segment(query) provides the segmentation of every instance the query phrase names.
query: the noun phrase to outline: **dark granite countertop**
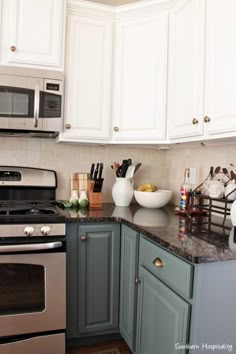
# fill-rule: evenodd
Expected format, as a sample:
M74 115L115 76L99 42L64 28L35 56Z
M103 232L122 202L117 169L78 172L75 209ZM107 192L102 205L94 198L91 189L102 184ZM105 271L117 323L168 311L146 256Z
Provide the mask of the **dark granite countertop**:
M216 233L210 234L206 232L202 233L203 227L195 227L195 231L190 233L184 233L180 232L180 228L186 227L188 219L179 217L175 212L173 204L161 209L145 209L134 203L129 207L117 207L112 204L104 204L102 209L96 210L77 210L69 209L61 210L61 212L66 218L67 222L78 222L82 223L95 222L119 222L125 224L166 249L192 263L205 263L232 260L236 260L236 245L229 241L229 229L225 235L218 228ZM229 222L229 228L232 226ZM205 221L205 218L200 219Z

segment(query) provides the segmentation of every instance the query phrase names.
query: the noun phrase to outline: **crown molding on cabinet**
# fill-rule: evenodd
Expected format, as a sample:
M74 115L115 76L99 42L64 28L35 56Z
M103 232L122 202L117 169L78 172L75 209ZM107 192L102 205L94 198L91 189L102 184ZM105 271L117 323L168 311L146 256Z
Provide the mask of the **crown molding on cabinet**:
M73 13L86 15L87 14L92 15L96 10L96 16L104 16L107 18L108 16L112 19L120 18L122 15L122 19L124 19L131 16L140 15L140 13L145 14L152 13L155 9L161 10L165 10L169 8L170 4L173 0L155 0L145 1L147 0L126 4L127 5L113 6L96 3L91 1L83 0L69 0L67 4L67 10L70 14L74 14Z

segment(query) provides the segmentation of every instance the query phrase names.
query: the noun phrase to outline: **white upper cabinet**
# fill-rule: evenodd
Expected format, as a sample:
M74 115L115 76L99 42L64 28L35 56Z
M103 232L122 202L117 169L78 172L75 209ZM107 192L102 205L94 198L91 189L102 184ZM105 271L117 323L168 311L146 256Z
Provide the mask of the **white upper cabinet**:
M205 115L209 117L210 121L205 126L206 134L211 135L215 135L236 136L236 92L235 88L236 80L236 0L208 0L207 3L207 29L206 48L207 52L206 63L206 76Z
M67 12L66 49L66 75L65 118L64 131L60 136L60 141L67 141L99 143L107 142L144 143L156 142L165 137L166 93L168 11L166 5L156 5L163 1L149 2L144 4L116 7L101 5L86 1L69 0Z
M63 48L64 40L65 10L65 0L2 0L2 8L1 52L2 50L1 63L9 65L19 65L39 67L48 67L58 69L63 69Z
M1 64L2 52L2 39L3 23L3 15L2 11L3 5L3 0L0 0L0 62Z
M167 137L176 141L188 141L236 136L236 102L235 98L236 66L236 39L235 35L236 29L236 0L179 0L170 12L169 63L168 88L168 130Z
M67 43L66 50L66 80L65 87L66 91L65 100L65 122L64 133L60 136L60 140L69 141L101 142L109 140L110 134L111 92L112 47L112 43L113 29L112 22L107 13L94 4L88 5L82 3L77 5L76 1L70 1L68 9L66 39Z
M167 10L151 9L149 12L147 8L146 11L136 13L124 18L117 22L115 26L114 55L114 81L112 119L113 141L132 142L146 142L148 143L164 139L165 135L166 107L166 89L167 67L167 46L168 14Z
M203 131L203 109L204 95L203 91L204 75L204 33L205 29L204 6L205 0L180 0L172 10L171 8L170 17L169 46L169 64L168 87L168 138L187 137L201 135Z

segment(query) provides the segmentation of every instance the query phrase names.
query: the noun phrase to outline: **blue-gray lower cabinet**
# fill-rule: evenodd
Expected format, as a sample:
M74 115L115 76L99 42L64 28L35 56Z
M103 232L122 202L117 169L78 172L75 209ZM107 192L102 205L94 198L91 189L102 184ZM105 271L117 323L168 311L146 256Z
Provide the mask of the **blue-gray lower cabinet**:
M120 246L120 224L98 224L79 225L78 239L78 290L79 336L119 332L119 290Z
M78 223L66 223L66 246L67 250L66 261L66 329L67 339L78 338L78 326L79 322L78 315Z
M120 284L120 320L119 322L120 332L122 336L130 348L132 352L135 352L136 330L137 306L137 299L138 285L135 280L138 276L138 265L139 243L139 234L125 225L122 225L121 232L121 261Z
M175 343L187 343L189 315L190 305L170 289L143 267L140 267L139 273L140 281L138 300L138 309L137 342L137 354L172 354L176 353ZM184 350L177 351L182 354L186 352Z
M78 339L85 336L115 333L119 332L119 285L120 263L120 224L112 223L87 223L89 224L68 223L67 228L67 339Z
M191 306L180 294L185 294L186 297L191 296L192 272L192 266L184 262L141 236L140 240L139 273L138 306L136 354L176 354L176 343L188 344L190 314ZM186 349L178 349L178 353L182 354L186 353Z

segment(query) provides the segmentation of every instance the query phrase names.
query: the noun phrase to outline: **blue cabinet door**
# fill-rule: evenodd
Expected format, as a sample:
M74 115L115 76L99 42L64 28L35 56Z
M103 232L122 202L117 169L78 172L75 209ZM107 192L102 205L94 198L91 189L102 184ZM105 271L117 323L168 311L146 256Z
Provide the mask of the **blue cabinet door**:
M66 329L67 339L70 339L78 337L78 296L77 292L78 286L78 268L77 264L78 258L78 223L66 223L66 246L67 250L66 263Z
M137 296L138 286L135 280L138 275L138 263L139 241L139 234L135 231L124 225L122 225L121 238L121 262L120 285L120 320L119 325L121 334L124 339L129 346L132 352L135 352L136 326L137 300Z
M98 334L105 334L119 332L118 320L119 316L119 278L120 256L120 224L109 224L97 223L95 224L79 225L78 240L78 300L79 336Z
M181 354L187 353L185 349L180 349L179 345L186 345L188 336L190 305L153 275L143 267L139 267L139 277L140 281L138 295L138 314L137 337L137 354L176 354L177 351Z

